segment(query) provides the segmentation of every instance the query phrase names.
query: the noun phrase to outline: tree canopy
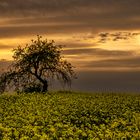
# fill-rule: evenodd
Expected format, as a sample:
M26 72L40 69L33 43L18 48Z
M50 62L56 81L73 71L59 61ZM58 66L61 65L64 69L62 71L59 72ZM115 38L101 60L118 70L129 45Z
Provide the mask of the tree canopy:
M0 79L0 92L4 92L7 88L11 88L15 90L16 91L29 91L33 89L33 91L35 90L39 91L44 92L48 91L48 83L49 79L57 79L66 84L70 85L73 78L75 78L75 73L71 64L72 63L67 62L62 55L62 45L56 45L54 41L49 41L46 39L42 39L42 37L38 35L36 40L32 40L30 44L28 44L24 47L20 46L13 50L13 58L14 60L9 69L9 70L1 74Z

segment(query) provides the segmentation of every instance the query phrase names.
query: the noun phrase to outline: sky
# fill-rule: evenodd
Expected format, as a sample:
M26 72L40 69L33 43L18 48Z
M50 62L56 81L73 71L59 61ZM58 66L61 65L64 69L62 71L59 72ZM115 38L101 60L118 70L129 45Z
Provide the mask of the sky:
M0 3L0 68L9 64L9 60L12 60L12 50L20 45L25 47L25 44L30 43L30 39L36 39L36 35L40 35L51 40L55 40L56 44L65 45L63 49L64 50L63 54L67 60L71 62L75 67L78 77L77 81L74 81L73 88L77 90L94 91L98 89L102 90L106 89L110 91L118 90L119 91L135 91L139 90L140 76L140 7L140 0L24 0L1 0Z

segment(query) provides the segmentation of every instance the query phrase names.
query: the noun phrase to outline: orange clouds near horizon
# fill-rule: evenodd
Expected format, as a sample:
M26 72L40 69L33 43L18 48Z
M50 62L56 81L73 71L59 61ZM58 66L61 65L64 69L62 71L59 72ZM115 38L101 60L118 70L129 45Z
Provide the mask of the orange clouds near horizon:
M33 0L35 1L27 0L26 2L17 0L9 1L11 0L1 0L0 3L0 59L12 60L12 49L20 45L25 47L25 44L30 43L30 40L36 38L36 35L41 35L49 40L55 40L56 44L65 45L63 55L64 53L65 58L72 62L75 67L80 70L90 70L97 69L101 70L120 69L134 70L140 67L138 63L139 59L140 49L140 14L139 10L140 4L139 0L129 0L125 1L119 0L116 1L112 0L105 1L97 0L66 0L68 1L62 0L57 1L55 0Z
M140 52L139 46L140 44L140 36L138 31L136 32L103 32L95 34L87 33L89 34L82 34L70 35L62 34L58 36L56 35L43 35L43 38L47 38L49 40L55 40L56 44L59 44L64 45L63 50L63 54L67 60L68 59L77 69L81 70L85 69L86 70L92 70L96 69L100 70L105 69L103 70L112 69L113 71L114 67L119 70L119 68L123 70L124 69L139 69L138 61L136 60L139 60ZM15 48L20 45L24 47L27 43L29 44L31 43L31 39L36 39L36 35L32 36L26 36L15 38L4 38L0 40L0 59L3 59L12 60L12 49ZM126 60L131 62L130 63L126 62Z

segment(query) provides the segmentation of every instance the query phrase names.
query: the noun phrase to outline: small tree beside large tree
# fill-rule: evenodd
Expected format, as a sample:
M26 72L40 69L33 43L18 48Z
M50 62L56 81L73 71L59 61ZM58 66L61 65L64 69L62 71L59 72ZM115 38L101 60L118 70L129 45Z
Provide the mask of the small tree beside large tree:
M27 91L27 92L34 91L47 92L48 90L48 83L49 79L57 79L64 83L69 84L70 86L72 78L75 78L75 73L73 69L73 66L63 58L61 54L62 50L62 45L56 45L54 41L49 41L46 39L42 39L42 37L41 36L37 36L37 40L32 40L31 44L28 44L24 47L19 46L19 47L13 50L14 54L13 53L13 58L14 60L9 69L9 70L1 74L0 79L0 92L4 92L7 88L11 88L14 90L22 92Z

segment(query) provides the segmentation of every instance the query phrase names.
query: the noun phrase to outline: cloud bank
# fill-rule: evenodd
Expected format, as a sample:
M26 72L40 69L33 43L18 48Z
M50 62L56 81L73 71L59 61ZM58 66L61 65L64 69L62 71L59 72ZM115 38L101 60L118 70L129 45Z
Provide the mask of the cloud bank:
M0 18L1 16L0 25L0 37L4 36L9 37L23 35L41 33L39 34L50 33L70 33L89 32L93 32L111 30L140 30L140 14L139 10L140 4L139 0L116 0L118 1L110 0L87 0L58 0L28 0L24 1L14 0L0 0Z

